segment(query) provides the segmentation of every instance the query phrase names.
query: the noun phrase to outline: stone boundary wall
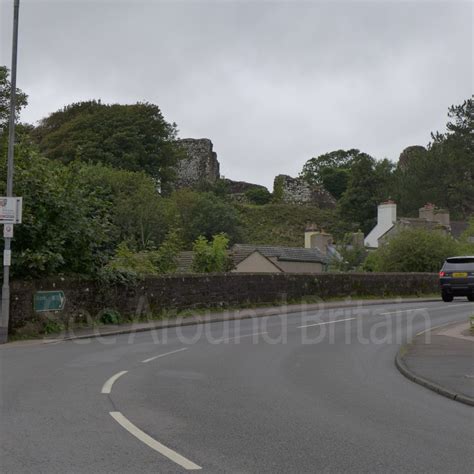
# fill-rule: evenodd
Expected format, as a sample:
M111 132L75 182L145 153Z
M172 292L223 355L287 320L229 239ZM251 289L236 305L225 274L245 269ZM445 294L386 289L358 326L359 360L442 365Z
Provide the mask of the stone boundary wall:
M334 297L399 296L434 293L438 291L438 275L429 273L365 273L275 274L248 274L228 273L226 274L193 274L164 276L145 279L134 286L108 286L91 281L57 278L38 281L16 281L12 283L10 330L18 329L29 322L38 320L43 313L35 313L33 307L33 296L36 291L61 290L66 294L66 305L57 317L77 322L86 317L96 318L101 311L107 308L114 309L126 316L155 314L164 309L185 309L236 306L246 304L274 303L285 301L294 301L304 297L319 297L323 299Z

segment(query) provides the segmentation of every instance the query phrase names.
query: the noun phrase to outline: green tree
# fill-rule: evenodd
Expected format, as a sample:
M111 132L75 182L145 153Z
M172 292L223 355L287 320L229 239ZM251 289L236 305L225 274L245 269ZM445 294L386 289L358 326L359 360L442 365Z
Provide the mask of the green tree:
M28 278L63 272L90 274L96 271L107 259L113 248L110 241L111 227L106 205L99 199L79 186L75 175L66 167L41 157L34 148L23 142L16 146L15 165L15 194L23 197L24 206L22 224L15 227L15 236L12 246L14 254L12 270L15 277ZM2 153L2 161L0 165L0 194L5 193L6 171L6 157Z
M67 163L78 161L107 164L113 167L133 171L144 171L155 179L164 191L169 190L174 177L175 166L182 153L176 142L177 129L175 124L166 122L158 106L148 103L139 103L131 105L106 105L97 100L72 104L42 120L33 133L33 137L46 157Z
M446 258L457 254L458 244L449 236L447 236L440 232L420 229L409 229L402 231L397 235L392 238L384 245L370 254L365 263L364 268L369 271L394 272L438 272Z
M10 104L11 84L8 77L10 72L6 66L0 66L0 136L7 126L10 114ZM16 93L16 116L20 113L21 109L27 105L27 95L17 88Z
M327 190L338 200L347 189L350 176L350 168L323 168L320 173L322 183Z
M178 218L177 226L182 230L182 236L185 246L192 244L201 235L209 239L214 235L221 233L225 233L233 243L237 241L241 238L240 220L236 209L231 203L224 201L211 193L200 193L186 189L183 189L176 192L171 196L171 200L176 207Z
M472 99L468 99L460 105L449 107L448 116L450 120L447 124L445 133L438 133L432 134L432 140L426 151L420 147L411 150L409 158L400 162L395 174L396 191L394 196L400 205L400 211L407 215L415 215L418 209L427 202L434 202L437 206L449 209L453 217L466 218L474 213L474 153L472 136L474 111Z
M244 193L249 202L257 205L261 205L268 204L271 200L272 196L270 192L266 188L260 187L251 188Z
M143 172L134 172L117 169L99 164L86 165L79 163L69 165L71 170L76 170L77 178L79 185L90 194L95 196L107 204L111 221L115 227L114 237L117 244L125 240L133 249L138 250L152 249L161 244L176 220L176 209L173 202L161 197L152 178Z
M129 248L126 242L121 242L117 248L115 254L105 267L105 274L111 273L137 276L141 277L149 275L153 275L158 273L157 269L149 252L145 251L136 252Z
M468 227L462 234L458 244L458 255L474 255L474 216L470 218Z
M230 270L230 259L228 253L228 249L229 239L223 234L213 235L212 241L208 241L204 236L199 236L193 244L193 255L192 270L198 273L223 272Z
M178 254L182 247L182 242L177 231L174 229L167 234L166 238L159 248L154 254L153 258L153 262L158 272L162 274L175 272L178 266Z
M118 245L113 257L98 271L97 275L100 280L110 283L129 283L134 282L138 279L148 276L161 274L172 273L176 271L178 263L177 259L180 248L180 241L176 231L171 231L158 250L146 250L134 251L126 242L122 242Z
M338 202L337 206L337 210L341 220L347 224L348 230L352 227L357 227L366 233L372 229L375 223L377 207L378 203L389 197L390 191L388 185L390 181L393 167L388 160L377 161L373 158L365 154L363 154L354 159L351 167L350 176L347 188Z
M347 188L350 176L350 172L353 162L360 157L368 157L370 156L356 149L349 150L337 150L312 158L306 162L300 175L302 177L311 184L322 185L338 200Z

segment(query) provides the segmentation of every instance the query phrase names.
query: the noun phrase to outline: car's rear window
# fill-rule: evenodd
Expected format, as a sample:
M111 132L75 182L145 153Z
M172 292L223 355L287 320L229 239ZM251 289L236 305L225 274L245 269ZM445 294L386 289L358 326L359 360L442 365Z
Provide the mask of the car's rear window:
M474 258L469 257L465 258L448 259L445 262L443 269L445 271L455 271L459 270L466 271L474 271Z

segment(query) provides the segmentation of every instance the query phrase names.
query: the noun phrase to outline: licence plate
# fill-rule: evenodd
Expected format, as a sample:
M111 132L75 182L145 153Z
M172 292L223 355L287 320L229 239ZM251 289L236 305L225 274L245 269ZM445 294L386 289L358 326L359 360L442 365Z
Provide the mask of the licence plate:
M456 272L451 275L455 278L464 278L468 276L467 272L457 272L456 274Z

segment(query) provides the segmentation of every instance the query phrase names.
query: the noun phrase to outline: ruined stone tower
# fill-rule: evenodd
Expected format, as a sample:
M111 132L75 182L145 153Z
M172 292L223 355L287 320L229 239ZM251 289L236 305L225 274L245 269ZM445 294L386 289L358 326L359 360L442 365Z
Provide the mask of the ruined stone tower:
M185 155L178 165L177 170L176 188L189 187L193 188L206 183L212 184L220 177L219 170L219 163L217 159L217 155L213 150L213 145L210 139L205 138L199 139L188 138L179 140L180 146L184 149Z

